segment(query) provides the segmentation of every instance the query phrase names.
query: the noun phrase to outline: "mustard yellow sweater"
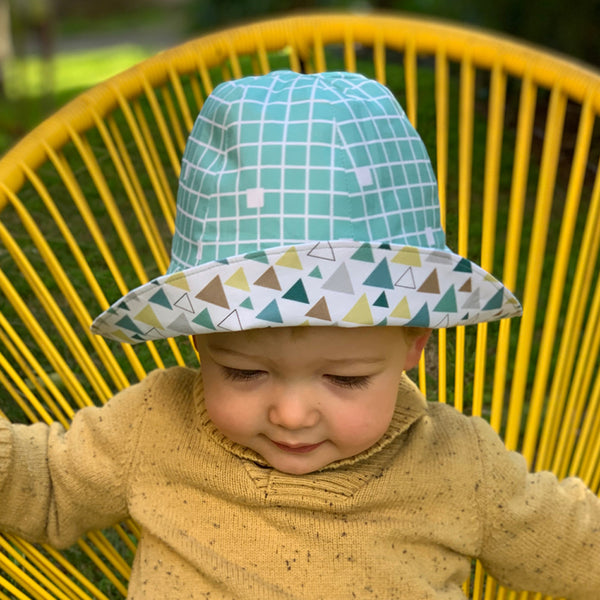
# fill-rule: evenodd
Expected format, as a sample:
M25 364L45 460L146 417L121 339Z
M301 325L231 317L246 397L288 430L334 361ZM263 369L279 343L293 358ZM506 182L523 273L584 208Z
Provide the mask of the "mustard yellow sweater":
M484 420L465 417L445 405L428 405L408 379L401 385L396 412L388 433L376 446L356 457L304 476L285 475L268 467L258 455L223 438L207 418L203 406L202 377L194 370L178 368L152 373L146 380L120 393L106 407L80 410L68 434L58 425L11 426L4 421L0 427L0 529L60 547L68 546L86 530L111 525L131 515L143 529L129 588L129 598L142 599L352 599L457 600L464 597L459 587L470 571L470 557L479 557L493 575L508 585L581 600L600 599L600 501L575 478L559 483L549 472L528 476L522 457L508 452Z

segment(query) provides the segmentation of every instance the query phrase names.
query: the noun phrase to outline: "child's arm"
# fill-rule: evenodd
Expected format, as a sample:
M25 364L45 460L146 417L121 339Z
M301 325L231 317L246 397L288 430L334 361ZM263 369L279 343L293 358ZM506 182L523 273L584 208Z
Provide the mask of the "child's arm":
M34 542L47 542L57 547L67 547L86 531L114 524L127 516L126 490L136 439L134 426L140 412L135 386L117 395L103 408L86 408L77 413L68 433L58 424L13 425L4 420L0 421L0 531L16 534Z
M561 482L550 472L528 474L524 457L508 451L489 426L481 420L475 420L483 459L483 481L480 509L484 515L484 527L480 559L490 573L503 583L517 589L525 589L576 600L596 600L600 591L600 500L577 478L568 478Z

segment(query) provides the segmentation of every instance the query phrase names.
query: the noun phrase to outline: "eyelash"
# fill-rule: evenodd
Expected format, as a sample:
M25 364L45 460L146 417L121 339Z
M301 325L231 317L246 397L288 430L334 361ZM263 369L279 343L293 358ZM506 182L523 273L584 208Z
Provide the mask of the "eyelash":
M326 375L324 376L335 385L347 389L365 389L370 383L371 378L368 376L349 376ZM264 373L264 371L256 370L251 370L237 369L226 367L222 367L226 378L233 381L244 382L252 381Z
M327 375L326 377L336 385L348 389L363 389L367 387L370 383L370 376L343 376Z
M264 371L256 370L249 370L237 369L226 367L222 367L226 378L233 381L251 381L259 376L264 373Z

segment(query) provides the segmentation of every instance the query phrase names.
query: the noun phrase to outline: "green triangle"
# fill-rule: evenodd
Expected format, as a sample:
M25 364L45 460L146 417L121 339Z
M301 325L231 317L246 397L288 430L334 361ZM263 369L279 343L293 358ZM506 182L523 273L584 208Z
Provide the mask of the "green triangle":
M309 303L309 301L305 288L303 284L302 279L298 279L298 280L283 296L283 298L307 304Z
M240 306L241 307L249 309L253 309L254 308L251 300L251 297L249 297L241 303Z
M164 291L161 287L153 296L149 298L149 302L151 302L159 305L169 309L172 309L171 303L169 301Z
M405 326L416 327L429 327L430 321L428 307L426 302L416 315L410 321L405 324Z
M362 284L366 285L388 289L395 289L392 281L390 271L386 259L383 259L370 275Z
M322 275L318 266L317 266L309 273L309 277L313 277L315 278L322 279Z
M388 325L387 317L380 322L375 325L378 326L382 326L384 327Z
M453 284L444 295L432 311L438 312L455 313L457 312L457 304L455 292Z
M351 259L366 262L373 263L375 262L371 245L367 243L364 243L351 257Z
M489 301L483 308L482 310L496 310L502 307L504 300L504 289L501 288Z
M142 332L133 321L130 317L127 315L114 324L120 327L134 332L142 335Z
M389 308L389 306L385 292L382 292L375 302L374 302L373 306L383 307L385 308Z
M472 271L472 265L470 261L465 258L462 258L453 270L456 272L460 272L471 273Z
M269 264L269 261L267 256L265 252L261 250L257 251L254 251L249 253L244 256L244 258L250 260L254 260L265 264Z
M256 317L257 318L266 321L278 323L283 323L283 322L276 300L273 300L270 304L265 307Z
M205 309L191 321L197 324L208 329L216 330L209 313L208 309Z

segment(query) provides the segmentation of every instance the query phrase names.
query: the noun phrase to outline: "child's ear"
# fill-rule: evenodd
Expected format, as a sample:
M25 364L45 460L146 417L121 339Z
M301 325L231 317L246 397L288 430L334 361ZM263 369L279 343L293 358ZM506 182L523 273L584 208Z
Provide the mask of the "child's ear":
M423 351L432 332L432 329L423 329L422 332L414 336L410 335L407 339L408 348L404 370L408 371L417 366Z

